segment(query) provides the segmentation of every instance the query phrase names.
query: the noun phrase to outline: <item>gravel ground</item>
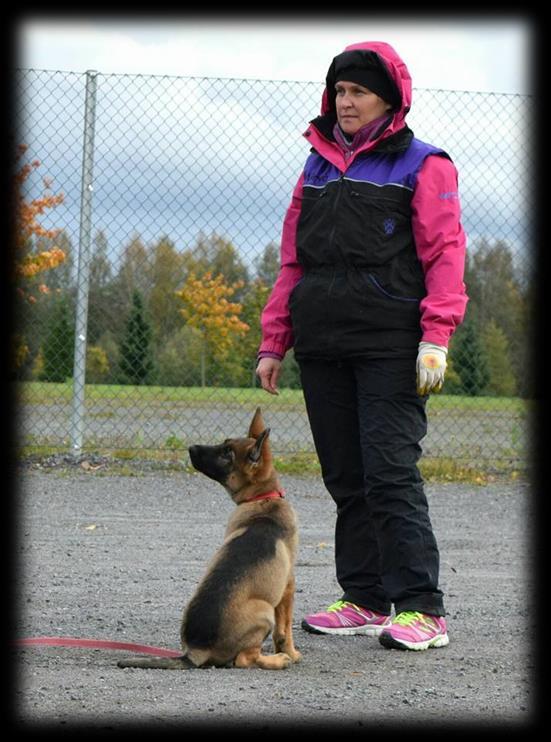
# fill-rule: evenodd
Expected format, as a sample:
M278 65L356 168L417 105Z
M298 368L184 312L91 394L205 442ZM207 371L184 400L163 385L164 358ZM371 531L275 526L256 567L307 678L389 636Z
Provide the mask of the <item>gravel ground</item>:
M13 649L17 681L14 696L14 722L19 729L92 727L107 730L155 728L253 729L276 730L286 726L326 730L370 727L482 726L510 732L533 723L536 709L530 621L532 563L530 554L531 490L524 482L497 482L485 485L427 484L430 510L441 553L441 586L446 595L450 646L418 653L384 649L375 639L364 637L329 637L307 634L299 628L302 615L329 604L339 596L333 565L334 506L319 479L288 476L281 478L299 517L300 532L295 609L295 640L304 660L285 671L211 669L182 672L117 669L121 651L50 648ZM84 461L79 467L21 467L17 477L17 637L54 635L109 639L178 648L180 614L215 547L220 543L233 504L220 486L200 475L177 472L138 471L135 476L118 476L103 465Z

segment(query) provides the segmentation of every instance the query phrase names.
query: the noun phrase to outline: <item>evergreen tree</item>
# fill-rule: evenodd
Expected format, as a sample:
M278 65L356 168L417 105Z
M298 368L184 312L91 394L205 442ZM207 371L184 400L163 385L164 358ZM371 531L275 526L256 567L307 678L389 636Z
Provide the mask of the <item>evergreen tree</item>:
M462 392L470 396L482 395L490 379L486 349L481 339L477 322L472 319L467 319L457 331L451 351L451 357L454 369L460 378Z
M515 377L511 366L509 351L509 345L505 333L492 319L483 330L482 337L488 359L489 381L487 387L487 391L498 396L514 396L516 389Z
M125 322L134 291L138 291L145 304L149 295L151 280L147 249L140 236L136 233L124 248L120 262L108 266L104 263L103 256L108 257L108 250L104 250L103 239L95 242L95 252L92 259L88 319L88 342L95 345L99 343L99 339L106 331L110 333L117 346L117 356L125 330ZM111 346L108 353L114 374L119 374L119 362L112 363L114 358Z
M62 383L73 376L74 350L74 325L67 301L64 297L57 304L52 314L51 321L42 349L43 369L39 379L46 381Z
M120 361L119 365L120 373L120 382L126 384L144 385L152 382L154 366L151 345L151 328L146 318L143 304L139 291L134 291L132 299L132 307L126 325L124 336L120 346Z

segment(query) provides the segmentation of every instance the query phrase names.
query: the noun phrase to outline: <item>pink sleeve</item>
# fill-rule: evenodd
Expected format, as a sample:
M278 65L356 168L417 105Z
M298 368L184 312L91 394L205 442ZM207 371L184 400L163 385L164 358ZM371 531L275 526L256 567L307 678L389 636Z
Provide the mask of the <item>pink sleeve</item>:
M465 264L466 238L460 220L460 208L457 171L453 163L445 157L433 155L427 157L419 173L412 201L412 224L417 253L424 272L427 294L420 303L421 315L422 340L447 347L451 336L464 317L468 299L463 281Z
M258 354L265 353L274 354L283 358L286 352L293 344L293 335L288 303L291 292L303 274L303 268L297 263L296 248L296 238L297 226L301 208L303 175L301 175L293 192L292 199L284 220L282 232L280 268L278 276L261 316L262 339Z

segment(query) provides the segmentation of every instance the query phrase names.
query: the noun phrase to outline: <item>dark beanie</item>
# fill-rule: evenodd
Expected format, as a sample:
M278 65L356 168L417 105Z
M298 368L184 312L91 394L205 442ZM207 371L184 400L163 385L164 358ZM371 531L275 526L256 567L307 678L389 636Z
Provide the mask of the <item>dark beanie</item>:
M353 82L367 88L387 102L395 109L400 108L401 98L396 85L378 58L374 55L357 52L344 52L333 59L330 70L333 74L333 86L336 82L343 81Z

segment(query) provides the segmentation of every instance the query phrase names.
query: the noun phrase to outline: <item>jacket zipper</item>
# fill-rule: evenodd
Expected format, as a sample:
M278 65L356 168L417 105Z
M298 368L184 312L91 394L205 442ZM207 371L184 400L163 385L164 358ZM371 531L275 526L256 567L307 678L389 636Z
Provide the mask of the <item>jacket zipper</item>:
M338 181L338 191L334 201L332 213L333 223L329 237L329 243L332 248L333 246L337 223L336 222L338 207L341 197L343 185L344 177L344 173L342 173ZM339 244L337 248L341 256L344 265L348 268L348 264L345 256Z

